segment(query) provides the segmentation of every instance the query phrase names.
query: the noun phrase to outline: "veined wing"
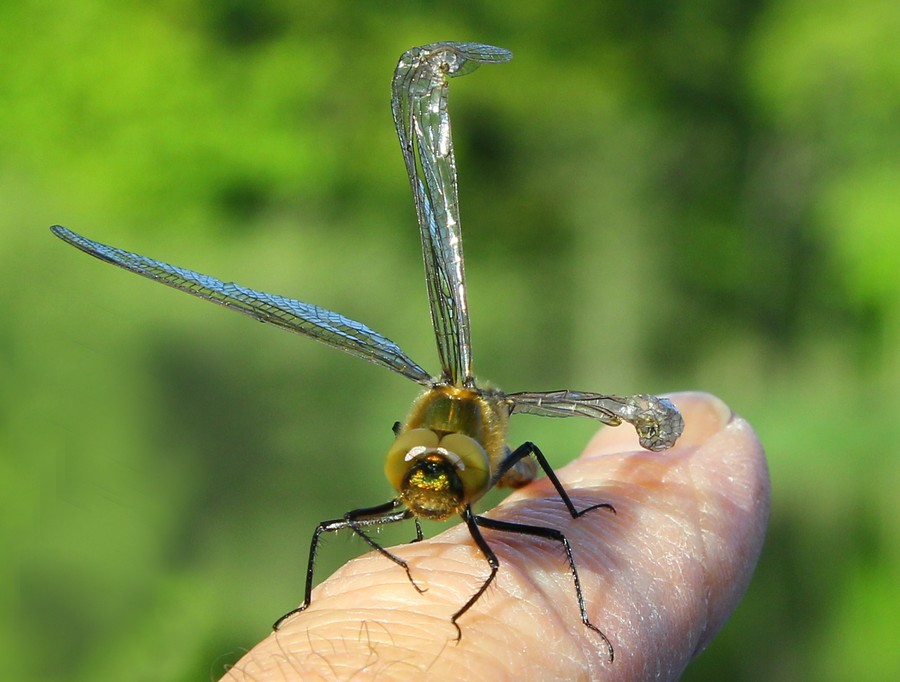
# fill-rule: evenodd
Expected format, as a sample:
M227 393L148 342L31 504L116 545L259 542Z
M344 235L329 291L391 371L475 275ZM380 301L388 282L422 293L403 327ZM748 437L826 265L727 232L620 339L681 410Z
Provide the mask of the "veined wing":
M469 73L482 63L502 63L512 58L510 51L488 45L449 42L431 44L409 50L400 59L393 80L392 112L414 196L421 236L429 300L444 382L472 384L470 337L459 214L456 171L447 103L449 78Z
M225 283L213 277L195 272L96 242L57 225L51 228L52 232L68 243L102 260L161 283L235 310L261 321L316 339L326 344L397 372L422 385L430 386L434 381L426 371L413 362L394 342L360 323L323 308L292 299L250 289L234 283Z
M529 392L509 394L505 398L511 402L511 413L521 413L555 417L583 416L599 420L614 427L626 421L635 427L642 447L655 451L671 448L684 429L683 417L673 403L666 398L643 394L627 397L562 390L549 392Z

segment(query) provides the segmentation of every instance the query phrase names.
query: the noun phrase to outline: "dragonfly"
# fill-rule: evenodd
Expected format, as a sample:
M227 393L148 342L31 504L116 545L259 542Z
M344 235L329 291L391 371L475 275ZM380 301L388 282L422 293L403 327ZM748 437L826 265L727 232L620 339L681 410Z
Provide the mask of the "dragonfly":
M615 653L609 639L588 617L574 554L566 536L558 529L512 522L476 514L472 508L492 487L521 487L535 478L540 467L573 519L595 509L616 512L609 503L578 510L540 449L531 441L511 449L506 442L508 420L514 413L555 417L584 416L614 427L627 422L635 428L642 447L656 452L672 447L684 428L683 418L670 399L644 394L627 397L569 390L508 393L476 381L473 372L456 169L448 108L448 79L466 74L483 64L507 63L513 56L507 49L477 43L439 42L409 49L400 59L392 79L392 113L412 191L421 240L426 283L441 372L434 377L413 361L396 343L362 323L316 305L252 289L88 239L58 224L50 229L63 240L101 260L259 320L308 337L396 372L423 387L403 423L397 422L385 462L385 475L397 494L387 503L348 511L341 518L320 522L311 539L303 602L275 622L276 631L285 620L307 609L312 601L314 562L323 534L349 530L403 570L414 588L423 593L406 561L376 542L367 531L389 524L413 519L417 542L424 538L419 520L445 520L459 515L490 570L480 586L450 618L459 642L462 632L457 621L479 600L497 575L500 563L481 530L511 533L554 541L564 549L583 624L603 639L611 661Z

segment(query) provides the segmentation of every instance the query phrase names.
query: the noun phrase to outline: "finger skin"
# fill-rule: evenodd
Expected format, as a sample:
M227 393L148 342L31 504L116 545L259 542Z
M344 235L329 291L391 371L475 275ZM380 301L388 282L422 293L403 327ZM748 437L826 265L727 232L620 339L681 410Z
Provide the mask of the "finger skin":
M671 396L685 416L686 431L674 449L661 453L645 452L626 428L601 430L578 460L556 472L579 509L605 501L615 506L616 515L599 509L572 520L548 482L542 479L513 494L487 515L497 519L554 527L566 534L574 551L590 620L604 632L616 650L611 663L604 642L581 623L572 581L559 543L486 529L485 536L500 560L500 571L486 594L458 621L463 633L459 644L449 618L488 575L488 566L462 525L427 541L392 549L409 563L413 574L426 593L416 593L398 566L372 553L351 561L316 589L310 609L294 617L248 652L222 679L245 681L367 679L390 680L660 680L675 679L719 630L746 590L762 545L769 509L769 479L762 447L749 425L713 396L694 393Z

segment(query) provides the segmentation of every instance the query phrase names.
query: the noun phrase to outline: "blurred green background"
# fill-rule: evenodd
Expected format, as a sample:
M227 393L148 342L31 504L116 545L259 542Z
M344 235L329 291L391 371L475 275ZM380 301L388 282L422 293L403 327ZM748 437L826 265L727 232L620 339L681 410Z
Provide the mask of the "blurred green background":
M768 449L774 492L769 538L749 593L723 632L686 673L684 680L885 680L900 677L900 513L897 408L900 371L900 8L895 1L715 0L489 3L336 3L278 0L120 2L8 2L0 5L0 420L3 678L13 680L191 680L215 678L299 599L310 531L318 520L390 497L380 469L393 421L402 418L417 389L402 377L91 260L53 238L47 228L57 221L96 239L265 290L312 301L360 319L400 343L421 365L436 370L412 203L389 112L391 72L404 49L435 40L478 40L513 49L512 64L484 68L451 88L477 370L509 391L572 388L623 393L700 389L717 393L754 425ZM578 454L596 425L521 417L510 439L534 439L559 466ZM319 565L323 575L363 548L357 540L331 539Z

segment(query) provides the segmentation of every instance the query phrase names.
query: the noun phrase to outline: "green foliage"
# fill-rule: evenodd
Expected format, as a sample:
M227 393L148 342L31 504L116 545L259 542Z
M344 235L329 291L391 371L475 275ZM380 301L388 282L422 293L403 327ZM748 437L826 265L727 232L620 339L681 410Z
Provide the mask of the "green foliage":
M183 680L215 677L299 598L308 534L316 521L389 496L380 470L394 420L401 418L416 390L403 379L90 261L55 242L46 227L57 222L123 248L346 312L390 336L427 368L435 369L412 205L388 109L392 68L405 48L435 40L470 38L511 48L516 60L455 83L452 92L477 370L509 390L576 388L626 393L694 388L716 392L754 424L768 448L774 488L771 534L756 579L731 622L684 679L889 679L900 674L891 633L900 601L896 450L892 433L900 384L900 126L900 59L897 2L547 2L450 5L168 0L158 3L22 2L0 5L0 418L0 472L7 483L1 515L9 560L0 562L5 679L95 680L158 677ZM540 424L519 425L558 463L574 457L589 433L582 425ZM335 539L323 554L322 574L363 547Z

